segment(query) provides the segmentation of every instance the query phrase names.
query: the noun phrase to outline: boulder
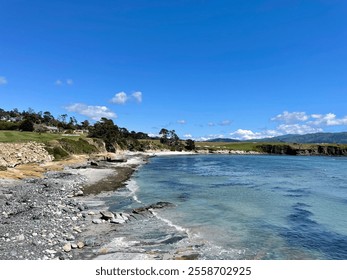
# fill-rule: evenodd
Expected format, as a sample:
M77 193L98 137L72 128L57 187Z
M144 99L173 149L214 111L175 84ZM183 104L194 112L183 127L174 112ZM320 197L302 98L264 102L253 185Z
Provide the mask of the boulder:
M108 211L100 211L100 213L102 216L101 218L105 220L111 220L115 218L114 214L112 212Z
M66 252L70 252L72 250L71 243L68 243L63 246L63 250Z
M124 219L117 218L113 218L115 219L110 220L110 223L118 224L122 224L126 222L125 221Z

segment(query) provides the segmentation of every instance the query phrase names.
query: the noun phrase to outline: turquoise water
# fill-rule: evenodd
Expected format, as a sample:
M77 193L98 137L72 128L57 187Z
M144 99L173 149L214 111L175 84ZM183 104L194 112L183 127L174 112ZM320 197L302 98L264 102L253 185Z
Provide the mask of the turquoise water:
M347 259L347 159L334 157L258 156L213 155L195 155L193 156L171 156L151 158L149 163L141 167L127 187L110 200L111 210L129 209L133 207L147 205L160 201L169 201L176 206L153 211L156 217L142 221L140 226L134 224L124 228L122 242L129 242L128 250L135 241L140 251L153 250L167 252L190 250L196 252L201 259ZM151 246L147 246L149 239Z

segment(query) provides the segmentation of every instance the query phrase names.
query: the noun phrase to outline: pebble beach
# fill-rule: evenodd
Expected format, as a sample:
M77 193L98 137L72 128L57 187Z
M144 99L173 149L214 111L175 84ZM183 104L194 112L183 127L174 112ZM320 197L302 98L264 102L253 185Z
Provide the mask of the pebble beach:
M100 249L107 240L109 234L131 218L132 213L109 213L102 205L98 205L98 196L106 194L124 185L139 165L146 162L147 155L127 155L123 162L108 162L104 161L96 162L84 161L65 166L62 170L45 172L41 178L5 179L0 179L0 260L15 260L28 259L37 260L60 259L91 259L102 253Z

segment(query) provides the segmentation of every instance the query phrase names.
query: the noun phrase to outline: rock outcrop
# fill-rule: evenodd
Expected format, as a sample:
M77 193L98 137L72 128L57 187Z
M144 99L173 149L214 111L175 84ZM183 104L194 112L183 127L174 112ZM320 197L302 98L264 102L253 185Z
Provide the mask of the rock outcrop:
M53 160L53 156L48 153L44 148L44 144L33 142L28 142L26 143L0 143L0 166L7 168L8 167L14 167L20 164L35 163L49 162Z
M347 150L346 146L330 145L310 145L310 147L304 146L299 145L301 144L291 145L285 144L281 145L275 144L264 144L258 146L264 153L273 154L296 155L312 155L335 156L347 156Z

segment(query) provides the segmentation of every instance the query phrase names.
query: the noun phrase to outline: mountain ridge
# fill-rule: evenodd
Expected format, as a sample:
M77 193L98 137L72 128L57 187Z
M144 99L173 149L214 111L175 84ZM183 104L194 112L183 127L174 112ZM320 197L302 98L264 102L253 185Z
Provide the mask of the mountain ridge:
M299 143L316 144L320 143L343 144L347 144L347 132L330 133L328 132L319 132L321 133L299 134L288 134L270 138L261 138L257 139L245 140L244 141L230 138L216 138L204 142L274 142L295 143Z

